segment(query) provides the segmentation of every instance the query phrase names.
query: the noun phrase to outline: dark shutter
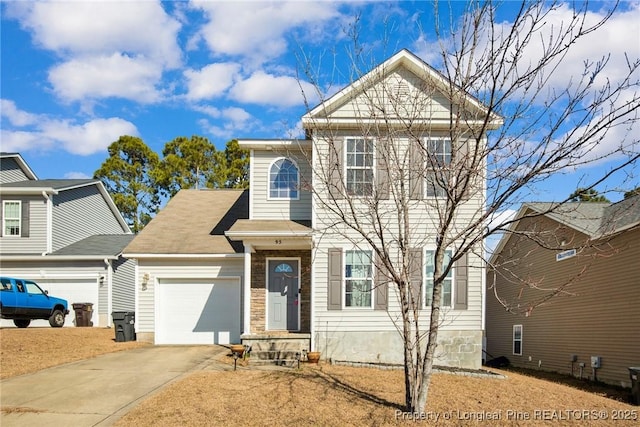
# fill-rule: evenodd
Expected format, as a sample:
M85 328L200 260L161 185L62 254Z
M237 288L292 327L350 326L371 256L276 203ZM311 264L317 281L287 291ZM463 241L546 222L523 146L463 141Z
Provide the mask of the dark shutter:
M460 188L459 191L462 192L462 201L468 201L475 192L475 183L477 182L477 178L480 174L473 173L470 169L472 165L472 160L470 157L470 145L472 141L466 139L459 142L459 145L457 154L458 158L457 163L463 166L462 176L469 176L469 183L467 188Z
M378 146L376 147L377 165L376 176L378 196L381 200L389 199L389 192L390 181L388 159L389 161L388 148L386 145L390 141L382 140L377 140Z
M409 274L409 278L411 282L412 292L413 298L416 300L418 308L422 308L422 299L421 292L423 279L423 275L422 271L423 267L423 261L422 259L423 253L422 249L409 249L409 258L408 262Z
M29 237L30 220L29 219L29 200L24 200L21 204L21 237Z
M423 186L424 178L424 153L419 141L411 141L410 146L409 159L410 166L409 175L409 191L410 199L417 200L422 200L424 192Z
M465 253L455 264L454 279L455 277L455 298L454 309L459 310L466 310L468 306L468 254Z
M327 310L341 310L342 306L342 300L341 296L342 288L342 249L333 248L328 250L328 281Z
M381 262L378 256L376 256L375 269L375 291L374 310L387 310L388 306L388 280L387 276L383 270L383 269L378 266L381 266Z
M3 236L4 230L3 222L2 220L4 212L4 204L2 200L0 198L0 237Z
M344 175L343 166L343 161L344 157L343 150L343 141L339 139L334 139L329 144L329 150L328 181L329 193L333 199L343 199L343 173Z

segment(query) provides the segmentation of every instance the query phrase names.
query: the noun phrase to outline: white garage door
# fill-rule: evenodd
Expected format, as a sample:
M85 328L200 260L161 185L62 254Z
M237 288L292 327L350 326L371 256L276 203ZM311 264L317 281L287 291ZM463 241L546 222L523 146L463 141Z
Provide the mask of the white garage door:
M240 286L239 279L209 279L205 280L183 279L161 279L157 291L155 343L160 344L227 344L240 342Z
M64 327L75 327L75 316L72 303L93 303L93 313L92 318L93 326L100 326L98 320L98 288L97 279L63 279L57 278L55 279L46 278L33 280L43 289L48 291L49 295L67 300L70 314L66 316ZM29 326L49 326L48 320L33 320ZM1 327L6 327L13 326L13 321L3 319L0 323Z

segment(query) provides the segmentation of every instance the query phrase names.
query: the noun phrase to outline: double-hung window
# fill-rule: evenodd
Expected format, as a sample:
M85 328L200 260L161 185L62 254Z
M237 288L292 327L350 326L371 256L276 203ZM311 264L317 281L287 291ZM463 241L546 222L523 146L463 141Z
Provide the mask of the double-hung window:
M523 329L522 325L513 325L513 354L516 355L522 355L522 337Z
M3 236L21 236L21 201L3 201L3 217L3 225L2 223L3 231Z
M435 250L427 250L425 258L425 269L426 307L430 307L432 302L433 294L434 281L433 277L435 269ZM441 302L441 307L448 307L452 306L452 287L454 272L452 267L442 283ZM448 249L445 253L443 264L448 265L451 259L451 251Z
M372 308L372 286L373 282L372 271L372 251L350 250L345 251L345 276L344 280L345 286L345 296L344 294L345 307L355 307Z
M425 196L431 198L438 197L446 197L446 192L448 171L451 161L452 144L450 138L431 138L426 141L427 153L427 159L425 172L426 178L426 185Z
M373 140L364 138L346 138L346 190L348 195L357 196L369 196L373 194L374 174L374 144Z
M274 199L298 199L299 193L299 172L297 166L290 159L282 158L277 160L271 165L269 177L269 198Z

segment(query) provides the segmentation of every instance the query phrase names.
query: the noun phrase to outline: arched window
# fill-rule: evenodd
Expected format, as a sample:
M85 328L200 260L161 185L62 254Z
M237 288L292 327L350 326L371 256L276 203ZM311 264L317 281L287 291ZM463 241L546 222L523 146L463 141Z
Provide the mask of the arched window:
M269 194L270 198L289 199L298 199L299 179L299 174L297 166L290 160L285 158L282 158L277 160L271 165L269 179Z
M277 272L286 273L292 273L293 271L292 267L289 264L283 263L275 267L274 272L279 273Z

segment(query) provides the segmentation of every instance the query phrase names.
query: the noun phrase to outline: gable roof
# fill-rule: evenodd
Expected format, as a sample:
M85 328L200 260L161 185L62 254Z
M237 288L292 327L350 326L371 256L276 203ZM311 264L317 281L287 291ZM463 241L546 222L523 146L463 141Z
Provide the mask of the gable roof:
M36 180L38 179L35 173L31 169L19 153L0 152L0 159L7 158L12 158L18 165L24 174L31 180Z
M243 253L242 242L233 242L223 234L239 219L248 219L249 207L249 190L207 190L180 190L155 217L133 240L124 250L125 256L132 258L151 257L155 255L198 256Z
M54 192L66 190L83 186L99 183L101 181L97 179L44 179L42 180L33 180L21 181L3 184L0 191L7 190L12 193L21 192L37 191L38 192L45 191Z
M62 248L50 254L49 256L64 256L87 255L95 255L103 257L116 257L121 254L123 250L133 239L136 236L132 234L103 235L95 235L91 236Z
M591 240L595 240L630 229L640 226L640 195L636 195L615 203L587 202L573 202L561 204L550 202L537 202L523 203L516 215L510 229L515 230L518 224L518 220L526 216L529 211L545 216L557 222L588 236ZM506 232L495 249L491 257L492 260L504 248L512 233Z
M322 102L302 117L302 122L304 129L319 125L326 125L333 121L337 122L341 119L329 119L328 116L337 109L385 78L389 76L394 71L400 68L404 68L417 76L421 80L430 82L436 90L443 95L447 94L452 84L449 79L407 49L402 49L391 57L332 96ZM474 109L484 114L488 111L486 107L477 99L470 94L459 89L463 101L468 110ZM502 118L495 113L491 113L490 129L495 129L502 125ZM443 126L450 126L449 118L445 119L429 118L429 122L432 127L441 120ZM379 119L359 117L359 122L374 121ZM455 104L462 103L449 100Z

